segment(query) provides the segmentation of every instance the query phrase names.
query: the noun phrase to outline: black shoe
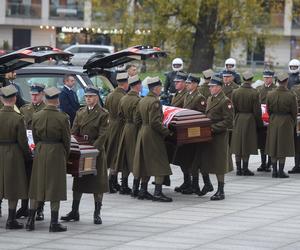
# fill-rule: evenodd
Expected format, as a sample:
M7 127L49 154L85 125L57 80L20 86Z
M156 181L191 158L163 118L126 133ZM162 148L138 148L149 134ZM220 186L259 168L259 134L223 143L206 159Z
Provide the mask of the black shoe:
M217 191L210 199L214 201L218 200L222 200L225 199L224 188L224 183L222 182L218 182L218 189Z
M139 178L135 179L137 178L134 178L133 183L131 196L135 198L138 197L139 190L140 180Z
M27 218L29 214L28 207L28 202L26 207L24 206L23 205L23 199L22 201L22 206L17 210L16 215L16 219L18 219L22 217L26 218L26 216Z
M35 218L36 210L32 209L30 209L29 212L29 214L27 222L25 227L27 231L31 231L35 230Z
M278 178L289 178L289 174L288 176L284 171L284 164L283 163L279 163L279 169Z
M243 175L246 176L254 176L254 173L253 172L249 170L248 165L248 161L243 161Z
M79 209L80 200L73 200L72 204L72 208L71 212L70 212L65 216L61 216L61 220L69 222L70 221L78 221L80 220Z
M260 172L264 172L266 169L267 168L265 163L262 163L258 169L257 167L257 171Z
M23 224L18 222L16 219L16 209L9 209L9 213L8 218L6 224L6 229L21 229L23 228Z
M118 180L118 174L114 175L112 175L113 181L113 186L115 190L120 191L121 186L119 185Z
M300 167L299 166L295 166L291 169L293 170L289 170L288 173L291 174L296 174L300 173Z
M138 194L138 199L141 200L153 200L153 196L147 191L148 185L148 183L141 183L141 188Z
M209 192L212 192L214 190L213 186L211 182L208 174L202 174L202 178L203 178L204 185L201 191L198 195L200 196L204 196L205 195Z
M44 202L39 202L38 209L37 207L36 214L36 221L43 221L44 219L44 212L43 214L44 208Z
M236 174L238 176L242 176L243 174L243 172L241 166L241 161L236 161L236 165L237 169Z
M112 176L109 176L109 193L116 193L117 191L114 186L113 180Z
M94 224L102 224L102 220L100 216L100 212L102 205L102 203L100 202L95 202L95 203L94 218L93 216L94 220Z
M156 184L155 187L155 189L153 197L153 201L166 202L171 202L173 201L172 198L170 198L166 196L162 193L162 185L160 184Z
M190 174L186 174L185 172L184 177L184 181L179 187L175 187L174 191L176 192L180 192L180 193L184 190L188 188L192 189L191 188L191 178Z
M67 227L62 225L63 224L58 223L58 211L51 211L51 220L49 230L49 232L62 232L67 231Z
M133 192L132 191L128 186L128 177L122 177L122 184L119 191L119 194L125 195L129 195Z
M278 176L277 165L277 161L276 163L272 163L273 172L272 173L272 178L277 178Z

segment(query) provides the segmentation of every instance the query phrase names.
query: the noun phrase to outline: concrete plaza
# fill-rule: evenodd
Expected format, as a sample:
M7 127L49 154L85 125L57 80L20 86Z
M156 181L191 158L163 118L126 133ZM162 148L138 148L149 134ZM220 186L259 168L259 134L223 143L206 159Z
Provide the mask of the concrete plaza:
M10 231L5 229L5 223L7 216L7 200L3 205L3 216L0 220L0 249L69 249L73 250L82 249L231 249L300 249L300 175L293 175L288 179L271 179L271 173L258 173L253 177L237 177L234 172L227 175L225 189L226 199L222 201L210 201L210 194L204 197L178 194L173 191L174 187L182 182L182 176L177 166L173 166L172 186L165 189L165 193L175 200L171 203L158 203L150 201L142 201L117 194L105 194L102 210L103 225L94 225L92 219L94 207L92 195L84 195L80 207L80 222L67 222L68 231L64 233L49 233L48 230L50 217L49 204L45 205L45 221L36 223L36 231L28 232L24 230ZM60 215L67 213L71 209L72 197L72 178L68 175L68 201L61 203ZM250 162L250 169L255 171L259 164L260 160L259 156L252 156ZM287 170L293 166L293 159L289 158L287 162ZM149 184L149 190L153 193L153 185ZM213 176L214 185L216 190L216 180ZM19 220L26 223L25 219Z

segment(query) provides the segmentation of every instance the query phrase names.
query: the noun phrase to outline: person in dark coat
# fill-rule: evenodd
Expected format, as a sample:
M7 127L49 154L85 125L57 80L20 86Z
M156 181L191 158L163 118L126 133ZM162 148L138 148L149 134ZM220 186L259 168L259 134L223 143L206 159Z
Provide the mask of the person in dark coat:
M69 115L70 121L71 126L72 126L76 113L80 106L77 95L74 91L73 88L75 86L76 82L75 77L69 74L64 76L64 86L59 96L60 106L61 110Z
M183 72L183 62L181 58L175 58L172 62L172 71L171 71L166 74L166 78L164 86L164 94L167 95L169 94L167 93L174 94L176 93L175 83L174 80L176 77L177 72Z

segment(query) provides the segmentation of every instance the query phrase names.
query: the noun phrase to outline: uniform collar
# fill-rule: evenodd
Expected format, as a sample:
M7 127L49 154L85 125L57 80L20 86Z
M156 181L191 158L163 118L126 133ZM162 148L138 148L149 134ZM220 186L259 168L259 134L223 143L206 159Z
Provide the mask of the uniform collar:
M13 112L14 111L14 107L12 106L4 106L3 105L2 110L9 112Z

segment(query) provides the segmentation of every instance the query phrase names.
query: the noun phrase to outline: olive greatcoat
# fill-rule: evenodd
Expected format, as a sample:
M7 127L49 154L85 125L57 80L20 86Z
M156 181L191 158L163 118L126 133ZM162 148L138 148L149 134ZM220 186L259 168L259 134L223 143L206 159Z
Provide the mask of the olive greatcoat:
M106 154L104 144L106 140L108 127L108 113L102 108L97 104L92 110L88 110L88 107L84 107L77 111L71 131L71 133L75 135L82 136L87 135L88 137L89 143L99 150L96 163L97 175L87 175L80 177L74 177L73 184L73 191L84 193L104 193L108 191L107 163Z
M32 128L32 117L34 113L39 111L46 107L46 104L43 102L39 103L41 104L36 105L32 104L26 104L20 108L21 115L22 113L23 115L25 120L26 126L27 129L31 130Z
M232 97L232 101L234 109L234 118L232 134L231 147L231 153L235 154L239 156L248 156L252 154L257 154L257 127L263 127L263 124L261 116L261 107L259 99L259 93L255 89L251 87L251 82L244 82L241 87L233 91Z
M291 91L296 95L298 108L300 107L300 86L298 83L297 85L293 85L291 88ZM296 153L300 153L300 136L297 136L296 129L295 130L295 134L294 138L295 144L295 149Z
M4 198L10 200L26 199L28 194L27 179L25 169L25 161L31 161L31 155L27 140L25 124L23 116L14 111L13 107L3 106L0 111L0 122L1 126L0 133L0 199Z
M109 122L107 142L106 148L107 158L107 164L108 168L110 168L114 170L117 170L116 162L118 150L119 142L122 131L124 125L124 121L119 117L119 103L122 97L126 94L125 90L119 87L117 87L114 91L107 96L105 103L105 109L107 109L109 113Z
M177 91L173 98L172 99L171 106L182 108L183 108L185 98L187 94L187 90L185 89L184 89L180 92Z
M123 171L129 173L133 171L133 163L135 151L137 135L138 133L138 125L136 122L136 118L137 106L141 98L137 92L132 90L121 99L119 109L120 107L120 115L125 121L124 128L121 135L119 144L117 161L118 171Z
M200 93L201 94L206 98L206 101L211 94L209 88L209 84L208 86L209 81L208 81L206 82L205 82L201 85L198 87L198 90Z
M206 173L217 174L221 175L233 170L233 166L228 144L229 134L228 130L232 128L233 118L233 109L231 101L225 95L222 90L217 96L210 96L207 101L206 113L207 117L211 119L212 123L211 127L212 131L212 141L207 143L203 143L199 154L201 154L200 164L200 169L201 173Z
M169 130L163 126L162 122L163 114L161 105L158 97L151 91L149 91L148 95L141 100L138 105L137 110L137 121L142 125L138 133L135 154L134 158L133 173L135 177L164 176L172 174L168 160L168 158L164 140L165 137L169 135Z
M297 102L296 97L293 92L289 90L284 86L278 86L275 90L268 93L267 98L267 104L268 110L270 117L270 121L267 132L266 149L266 153L273 158L278 158L294 156L295 155L294 138L294 131L297 121Z
M44 109L34 114L32 121L32 132L34 141L36 146L29 191L29 198L39 201L55 201L66 200L66 164L70 149L70 128L68 115L60 111L54 106L47 105Z
M227 97L231 100L232 98L232 94L234 89L238 89L240 86L234 82L233 81L228 84L223 84L223 88L222 89L224 93L226 96Z

